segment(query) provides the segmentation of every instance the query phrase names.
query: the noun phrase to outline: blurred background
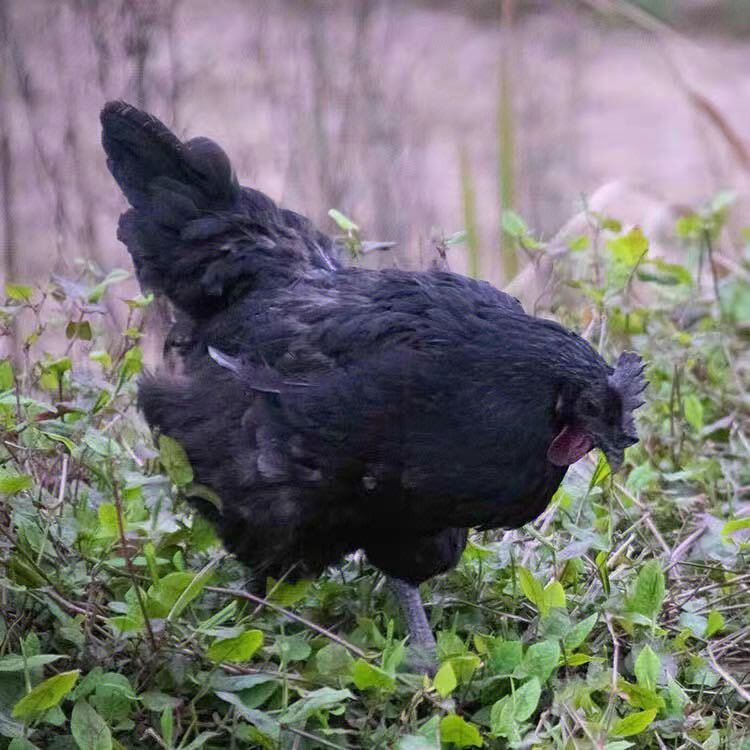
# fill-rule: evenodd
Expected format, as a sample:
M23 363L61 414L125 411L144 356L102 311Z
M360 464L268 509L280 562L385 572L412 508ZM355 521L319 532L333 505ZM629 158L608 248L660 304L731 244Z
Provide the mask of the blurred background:
M397 247L366 262L424 267L442 238L466 228L467 239L449 249L450 266L507 285L530 260L516 245L503 247L502 208L516 209L536 236L551 240L585 204L641 226L656 242L682 212L726 188L736 191L740 204L746 200L750 162L750 4L745 0L537 0L253 0L0 0L0 150L3 277L32 283L75 272L74 259L87 257L106 270L131 264L115 237L116 219L125 204L107 172L99 142L98 110L107 98L122 98L153 112L183 136L208 135L223 144L243 181L315 220L326 232L340 231L327 214L334 207L356 222L367 240L395 241Z

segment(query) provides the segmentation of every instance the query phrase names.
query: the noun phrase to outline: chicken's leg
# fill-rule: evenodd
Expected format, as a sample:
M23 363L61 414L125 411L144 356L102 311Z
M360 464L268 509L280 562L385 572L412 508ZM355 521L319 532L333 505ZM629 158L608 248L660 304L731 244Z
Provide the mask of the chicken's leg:
M407 622L410 641L409 667L415 671L422 671L433 675L437 667L437 657L436 642L431 628L427 619L417 586L408 583L398 578L388 577L388 584L396 597Z

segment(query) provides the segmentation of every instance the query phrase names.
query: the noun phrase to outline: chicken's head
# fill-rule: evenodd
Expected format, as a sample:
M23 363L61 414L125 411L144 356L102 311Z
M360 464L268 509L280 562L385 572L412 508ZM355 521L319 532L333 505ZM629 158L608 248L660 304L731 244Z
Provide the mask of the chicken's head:
M633 352L624 352L620 356L615 366L606 379L595 381L580 389L563 389L558 399L556 413L562 427L548 449L547 457L554 465L567 466L580 459L593 448L598 447L603 451L613 472L623 463L624 449L638 441L633 411L644 403L641 395L647 384L643 374L644 365L639 355Z

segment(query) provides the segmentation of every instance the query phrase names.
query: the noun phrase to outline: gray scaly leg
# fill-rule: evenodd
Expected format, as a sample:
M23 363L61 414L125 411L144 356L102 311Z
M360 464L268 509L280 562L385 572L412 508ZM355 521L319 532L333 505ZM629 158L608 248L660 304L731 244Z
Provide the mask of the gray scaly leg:
M436 642L421 600L418 587L396 578L388 577L387 581L398 601L401 609L406 619L409 632L409 654L407 663L410 670L434 674L437 667L437 657Z

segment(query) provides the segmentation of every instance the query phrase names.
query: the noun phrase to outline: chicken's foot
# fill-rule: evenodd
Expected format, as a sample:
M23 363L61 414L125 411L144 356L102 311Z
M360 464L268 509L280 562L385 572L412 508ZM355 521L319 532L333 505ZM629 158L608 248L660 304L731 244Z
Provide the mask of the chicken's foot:
M437 655L436 642L425 611L417 586L397 578L388 577L388 583L395 596L406 619L409 633L409 654L407 658L407 665L410 670L434 674L437 667Z

